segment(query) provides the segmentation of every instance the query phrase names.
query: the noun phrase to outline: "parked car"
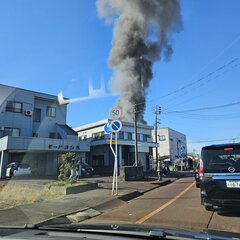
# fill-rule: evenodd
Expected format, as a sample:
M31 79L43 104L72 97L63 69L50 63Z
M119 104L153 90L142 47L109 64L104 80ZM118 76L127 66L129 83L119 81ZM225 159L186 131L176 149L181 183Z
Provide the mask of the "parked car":
M200 186L200 180L199 171L200 163L198 162L196 167L194 171L195 175L195 179L196 187L199 188Z
M215 206L219 207L230 206L240 206L240 143L236 144L226 144L207 146L202 148L200 164L199 173L200 178L201 200L201 204L205 206L206 210L213 211Z
M82 163L81 166L82 164L82 176L92 176L94 171L94 170L91 166L86 163Z
M16 162L14 162L7 165L6 173L6 177L18 176L23 175L30 175L31 173L31 169L29 165L28 164L24 164Z

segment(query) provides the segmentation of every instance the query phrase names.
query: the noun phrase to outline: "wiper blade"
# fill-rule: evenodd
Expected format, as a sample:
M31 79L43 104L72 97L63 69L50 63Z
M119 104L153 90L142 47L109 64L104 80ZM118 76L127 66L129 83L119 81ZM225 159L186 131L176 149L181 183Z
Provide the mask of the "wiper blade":
M234 238L228 234L229 235L215 235L214 233L208 232L193 232L182 230L176 230L168 229L170 230L160 229L153 229L155 230L151 230L149 234L151 236L149 237L164 239L174 239L171 237L177 237L185 239L195 239L212 240L210 239L219 240L224 240L228 239L231 240ZM238 239L237 237L236 239Z

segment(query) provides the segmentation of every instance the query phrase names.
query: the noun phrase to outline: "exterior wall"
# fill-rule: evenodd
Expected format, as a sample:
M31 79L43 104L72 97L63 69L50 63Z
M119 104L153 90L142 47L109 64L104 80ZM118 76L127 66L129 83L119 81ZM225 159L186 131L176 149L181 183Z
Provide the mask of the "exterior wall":
M1 112L0 117L0 126L15 128L20 128L20 136L25 136L32 137L32 133L38 133L38 136L48 138L50 132L56 132L56 123L61 124L66 124L66 105L59 105L57 101L57 97L49 95L26 90L7 86L0 84L0 108ZM13 101L22 103L22 113L10 112L6 111L6 107L7 101ZM33 122L33 115L29 116L26 116L25 112L29 111L33 112L35 107L41 109L41 122ZM47 111L47 107L56 107L56 117L48 117L46 113Z
M32 117L26 116L25 113L26 110L33 111L34 101L33 95L29 94L24 94L22 90L9 87L3 86L0 85L0 108L1 112L0 117L0 126L15 128L19 128L20 130L20 135L25 136L32 136ZM22 102L23 104L23 112L21 113L9 112L6 111L6 107L7 101L13 101Z
M183 156L182 154L186 155L187 154L187 150L186 135L169 128L163 128L157 130L159 146L158 151L159 156L170 156L169 159L174 160ZM153 154L153 158L156 159L156 152L154 148ZM153 129L152 134L152 135L155 140L155 132Z
M65 124L66 122L66 105L60 105L55 101L51 101L47 99L42 99L35 97L34 106L36 108L41 109L41 122L33 122L33 131L34 133L38 133L38 137L41 137L48 138L50 132L57 132L57 128L56 123L61 124ZM56 108L56 117L51 117L47 116L47 107L52 107Z
M91 143L91 154L89 155L90 165L94 159L94 156L104 156L104 166L113 166L114 158L112 152L110 148L109 141L110 135L104 135L104 126L107 122L112 121L109 119L86 125L73 129L78 132L79 138L80 140ZM135 151L134 144L135 140L134 131L134 127L132 123L122 122L123 124L121 131L118 134L118 152L119 166L127 165L125 166L133 165L135 161L134 159L135 157L134 153ZM151 134L152 134L152 126L142 125L138 125L138 132L139 136L138 143L138 158L145 170L149 169L151 164L149 160L149 156L152 152L152 147L156 147L156 144L152 142ZM98 136L95 139L94 136Z

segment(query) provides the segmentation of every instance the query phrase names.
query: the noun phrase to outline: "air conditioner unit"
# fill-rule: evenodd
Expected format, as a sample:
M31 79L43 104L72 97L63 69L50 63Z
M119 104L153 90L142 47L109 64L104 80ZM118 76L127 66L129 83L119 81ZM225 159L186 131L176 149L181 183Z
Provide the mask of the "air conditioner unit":
M25 115L28 116L32 116L33 112L29 110L27 110L26 112L25 110Z
M0 126L0 131L4 131L5 127L4 126Z

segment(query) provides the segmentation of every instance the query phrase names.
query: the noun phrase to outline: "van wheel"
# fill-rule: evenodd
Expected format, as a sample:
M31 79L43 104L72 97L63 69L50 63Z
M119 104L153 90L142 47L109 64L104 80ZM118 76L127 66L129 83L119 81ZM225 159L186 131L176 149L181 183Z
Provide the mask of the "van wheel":
M205 209L208 211L214 211L214 207L212 206L205 206Z

